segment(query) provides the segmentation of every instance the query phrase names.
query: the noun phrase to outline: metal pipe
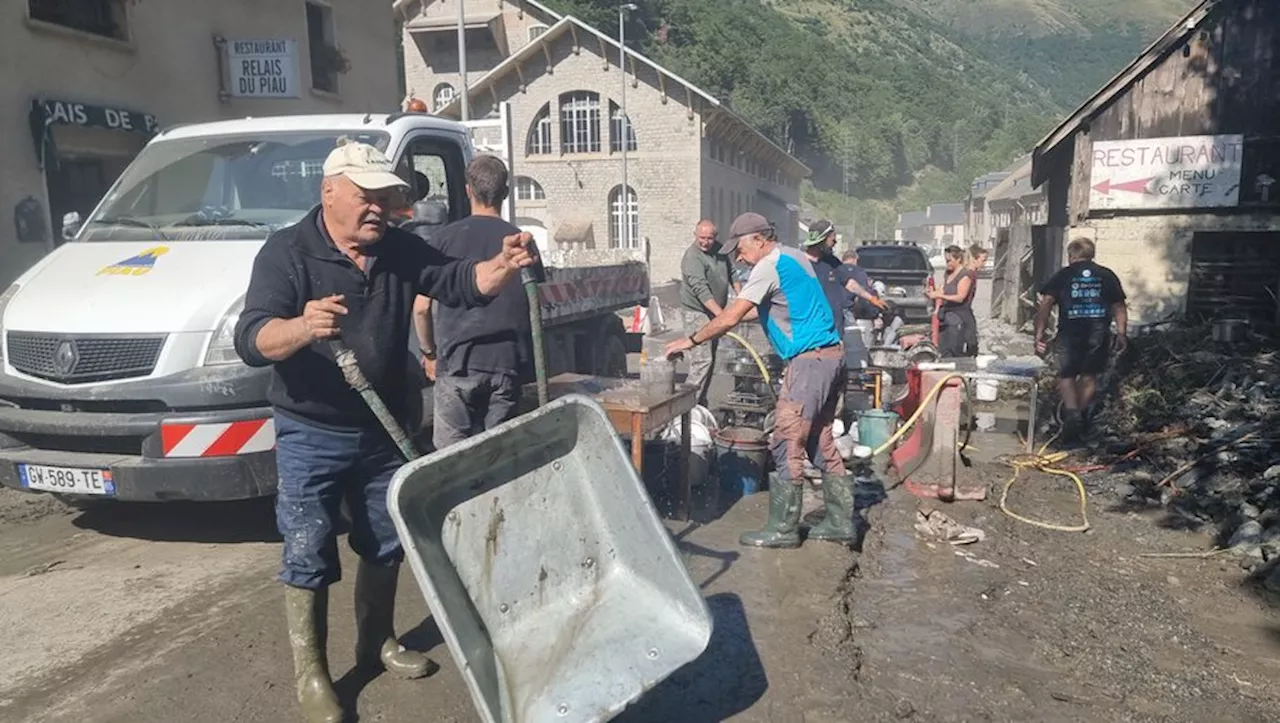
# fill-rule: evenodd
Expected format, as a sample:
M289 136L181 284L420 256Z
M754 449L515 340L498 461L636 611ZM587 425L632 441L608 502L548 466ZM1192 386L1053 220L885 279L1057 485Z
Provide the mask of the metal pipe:
M465 9L465 0L458 0L458 26L457 30L461 101L461 121L470 121L470 113L467 74L466 41L465 34L466 30Z
M627 82L625 36L625 20L627 12L637 9L637 5L630 3L619 5L619 66L622 84L620 97L622 121L621 157L622 163L621 220L623 226L622 233L622 248L632 248L631 229L631 196L629 186L628 152L631 133L631 126L627 112L626 90Z

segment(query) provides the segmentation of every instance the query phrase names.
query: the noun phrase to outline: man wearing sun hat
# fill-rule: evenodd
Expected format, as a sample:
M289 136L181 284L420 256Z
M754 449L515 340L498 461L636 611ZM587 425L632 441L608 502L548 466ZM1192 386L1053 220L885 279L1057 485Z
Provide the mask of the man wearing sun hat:
M346 501L351 517L349 543L360 559L356 577L356 664L410 679L430 674L436 666L422 654L403 649L391 628L399 567L403 552L385 503L391 476L406 461L358 394L347 385L326 342L339 338L357 355L359 367L403 426L409 411L409 340L414 299L420 293L464 308L484 305L534 259L527 249L528 233L506 237L500 254L483 261L449 259L409 232L387 226L391 213L403 203L400 196L408 184L393 172L391 163L376 147L348 142L332 150L324 164L320 204L296 224L272 233L257 255L235 334L236 351L249 366L274 368L267 397L273 408L279 481L276 505L277 524L284 541L280 582L284 583L289 637L294 656L297 697L306 721L341 721L344 712L332 687L326 656L328 587L340 579L337 540L341 504Z
M683 352L725 334L758 307L760 319L771 345L786 363L770 445L781 483L770 485L770 511L764 530L742 534L740 543L747 546L789 548L800 546L799 528L805 462L809 457L822 472L826 518L809 532L808 538L853 543L853 482L834 443L832 428L840 395L845 385L845 364L842 343L822 285L807 255L779 243L773 225L758 213L744 213L734 220L721 253L753 267L738 296L717 316L686 338L671 342L665 349L668 356Z

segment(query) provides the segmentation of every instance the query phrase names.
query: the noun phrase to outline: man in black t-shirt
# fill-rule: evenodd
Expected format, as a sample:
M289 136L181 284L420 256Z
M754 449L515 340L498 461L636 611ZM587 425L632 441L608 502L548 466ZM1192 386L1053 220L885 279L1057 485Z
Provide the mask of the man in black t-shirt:
M519 283L508 284L487 306L467 309L428 299L415 306L415 322L424 361L424 371L434 382L433 443L438 450L513 418L520 400L522 384L531 366L531 332L528 303L525 291ZM447 257L462 259L487 258L503 238L520 230L503 219L500 210L509 192L509 175L504 163L497 157L480 155L467 168L465 180L473 214L437 231L430 243Z
M1058 386L1064 407L1062 440L1069 443L1082 432L1088 421L1084 413L1088 410L1096 393L1097 377L1105 368L1111 353L1122 354L1127 347L1127 316L1126 295L1118 278L1111 270L1094 262L1095 246L1092 240L1081 238L1071 242L1067 249L1069 265L1058 272L1040 289L1039 306L1035 321L1036 352L1043 354L1049 345L1044 336L1050 313L1056 304L1058 311L1057 349L1059 361ZM1114 338L1111 329L1112 320L1116 327Z

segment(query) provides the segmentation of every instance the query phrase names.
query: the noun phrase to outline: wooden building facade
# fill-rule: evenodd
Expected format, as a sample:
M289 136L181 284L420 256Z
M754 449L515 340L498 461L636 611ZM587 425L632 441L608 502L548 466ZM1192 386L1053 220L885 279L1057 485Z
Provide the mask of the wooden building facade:
M1182 313L1194 317L1248 317L1259 327L1274 328L1280 320L1280 186L1275 185L1280 176L1280 3L1275 0L1204 0L1043 140L1033 152L1031 183L1043 189L1048 200L1047 222L1037 257L1059 266L1067 241L1082 236L1095 240L1099 262L1117 271L1129 295L1131 317L1139 324ZM1036 278L1053 269L1036 269Z

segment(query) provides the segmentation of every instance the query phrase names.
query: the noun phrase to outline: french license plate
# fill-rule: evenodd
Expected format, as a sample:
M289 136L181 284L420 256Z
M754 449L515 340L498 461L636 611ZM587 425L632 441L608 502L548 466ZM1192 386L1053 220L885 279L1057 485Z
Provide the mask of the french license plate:
M24 488L33 490L73 494L100 495L115 495L115 488L112 474L109 470L78 468L55 467L40 465L20 464L18 468L21 483Z

